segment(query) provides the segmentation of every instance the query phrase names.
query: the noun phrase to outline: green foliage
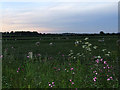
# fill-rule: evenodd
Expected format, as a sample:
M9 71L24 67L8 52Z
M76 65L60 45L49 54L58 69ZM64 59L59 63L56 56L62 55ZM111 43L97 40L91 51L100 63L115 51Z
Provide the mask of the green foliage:
M119 86L118 81L117 72L118 74L116 58L117 60L117 48L116 43L111 43L116 41L117 39L117 35L116 38L111 37L87 37L89 38L78 37L77 40L74 37L70 36L72 37L66 40L61 39L57 40L44 40L46 39L40 40L37 39L33 40L12 40L4 41L3 39L3 60L2 58L3 66L3 82L2 84L3 88L96 88L94 87L101 88L116 88ZM110 67L112 65L111 73L110 74L107 70L109 69L104 69L102 68L107 66L102 62L97 63L96 60L100 60L102 59L108 63ZM112 76L113 80L111 80L107 81L108 77L106 75ZM40 45L38 46L35 45L36 42L40 42ZM104 42L99 42L99 40L103 39L104 38ZM50 43L52 42L55 44L50 46L49 43ZM97 77L96 81L93 80L94 77ZM93 73L95 70L98 74ZM32 55L27 53L32 52ZM100 70L104 70L101 73ZM54 84L51 83L54 82Z

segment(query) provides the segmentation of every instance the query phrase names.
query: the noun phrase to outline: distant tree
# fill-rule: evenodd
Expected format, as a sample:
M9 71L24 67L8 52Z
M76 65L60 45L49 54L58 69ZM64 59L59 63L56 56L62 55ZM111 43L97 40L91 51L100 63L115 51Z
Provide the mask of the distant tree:
M100 33L101 35L106 34L102 31L100 31Z
M9 32L12 34L13 32L14 31Z

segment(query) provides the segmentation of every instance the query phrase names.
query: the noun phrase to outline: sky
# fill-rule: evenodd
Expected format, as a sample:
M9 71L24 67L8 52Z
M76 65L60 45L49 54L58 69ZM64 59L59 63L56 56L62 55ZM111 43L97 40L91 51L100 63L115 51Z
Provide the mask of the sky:
M33 0L35 1L30 0L24 1L6 0L0 2L1 9L0 13L1 13L0 19L2 24L2 32L4 32L9 31L7 32L14 31L36 31L42 33L98 33L101 31L103 31L107 33L118 32L118 1L112 0L96 0L96 2L92 0L87 0L83 2L83 0L72 0L70 1L66 0L66 2L62 0L57 0L59 1L53 0L47 0L41 1Z

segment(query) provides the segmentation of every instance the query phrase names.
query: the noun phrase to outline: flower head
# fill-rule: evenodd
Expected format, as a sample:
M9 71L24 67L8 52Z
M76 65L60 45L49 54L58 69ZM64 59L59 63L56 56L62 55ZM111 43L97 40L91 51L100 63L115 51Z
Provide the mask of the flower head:
M102 61L103 61L103 59L99 60Z
M51 84L48 85L51 86Z
M73 68L69 69L72 70L73 70Z
M54 82L51 83L54 84Z
M107 64L105 60L104 63L105 64Z
M109 81L111 79L109 78L106 80Z
M74 82L71 83L74 84Z
M20 68L17 69L20 70Z

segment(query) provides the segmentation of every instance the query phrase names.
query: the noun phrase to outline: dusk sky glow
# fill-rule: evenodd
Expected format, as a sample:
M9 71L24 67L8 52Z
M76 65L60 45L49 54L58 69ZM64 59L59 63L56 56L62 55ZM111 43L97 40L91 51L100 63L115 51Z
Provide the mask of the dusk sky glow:
M113 0L109 0L112 2L105 2L105 0L101 0L101 2L76 2L62 2L64 1L58 2L52 0L52 2L45 0L46 2L22 2L13 2L15 1L10 2L6 1L7 2L0 2L1 8L2 18L0 15L0 17L2 21L2 32L7 31L36 31L44 33L67 33L65 32L74 33L99 33L101 29L102 30L105 32L118 32L118 2Z

